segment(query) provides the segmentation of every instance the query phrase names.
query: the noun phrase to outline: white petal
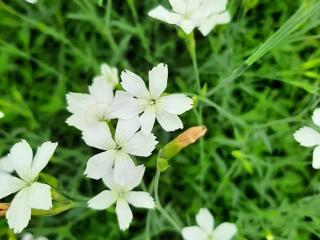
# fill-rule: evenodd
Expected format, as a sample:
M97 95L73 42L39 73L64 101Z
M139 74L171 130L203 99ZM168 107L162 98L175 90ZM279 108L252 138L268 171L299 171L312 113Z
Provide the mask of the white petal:
M88 205L90 208L98 210L101 210L109 208L110 206L116 202L118 197L116 193L112 191L106 190L105 190L90 200L89 199Z
M150 134L153 128L155 121L155 108L154 106L150 106L146 108L144 112L140 117L139 120L141 124L141 128L142 132L148 135L149 134Z
M226 240L231 240L232 237L236 235L237 231L237 228L235 224L229 223L225 222L227 223L223 223L218 226L217 227L213 232L213 239Z
M114 169L114 180L116 184L121 185L125 190L130 191L141 183L143 175L144 175L145 167L142 165L136 166L130 157L123 154L121 159L117 158Z
M186 12L188 8L188 4L191 2L187 0L169 0L170 4L174 11L180 14L185 15ZM195 2L199 0L191 0Z
M183 124L179 117L176 115L168 113L165 111L159 112L161 111L157 112L157 117L156 115L157 120L163 129L168 132L170 131L174 131L178 129L182 129L183 128Z
M33 4L37 3L37 0L24 0L27 2Z
M116 209L117 217L120 229L123 231L129 228L129 226L132 221L133 217L132 212L127 202L123 200L118 200L116 205Z
M92 126L88 126L84 129L82 133L82 137L85 142L88 146L94 147L103 150L107 150L111 149L115 147L115 144L112 138L110 130L107 124L103 124L103 125Z
M121 84L124 89L131 94L136 97L144 99L150 99L150 95L147 89L143 80L137 75L127 70L121 73L121 80L122 80Z
M184 227L181 232L184 239L185 240L205 240L205 235L201 229L197 226L191 226L189 227Z
M179 25L186 34L190 34L196 26L196 23L194 21L187 19L182 20L179 24Z
M157 103L157 110L158 108L160 109L168 112L169 113L179 115L189 110L193 107L193 100L183 94L172 94L170 95L164 96L158 99L156 105Z
M74 114L69 117L66 121L66 123L70 126L72 126L82 131L85 127L86 125L85 118L86 116L82 113L80 114Z
M155 208L155 204L153 199L150 195L150 194L146 192L136 191L132 191L128 193L127 197L127 201L132 205L135 207L140 208L146 208L151 209Z
M138 106L138 101L130 94L126 92L122 91L117 91L113 100L112 107L112 115L116 117L116 118L125 119L131 119L137 116L140 112Z
M77 93L73 93L71 92L66 95L67 101L67 110L72 113L81 113L86 112L89 107L94 104L93 99L87 94Z
M3 173L1 174L0 175L0 199L1 199L24 188L27 184L27 183L16 177L12 176L8 174Z
M38 148L35 156L32 163L32 175L34 179L48 163L53 154L56 149L58 145L58 143L46 142L39 146Z
M209 18L204 20L199 27L199 29L203 36L207 36L216 25L221 24L225 24L230 22L231 18L229 13L228 12L224 12L220 14L216 14Z
M113 190L117 190L119 187L119 185L115 182L114 177L114 173L113 169L110 169L107 174L103 177L103 181L104 183L109 189Z
M320 169L320 146L318 146L314 149L313 153L313 157L312 166L314 169Z
M3 112L1 110L0 112L0 119L4 117L5 116Z
M29 144L24 140L20 141L22 142L17 143L12 147L8 156L10 162L17 173L20 177L21 178L26 181L33 181L31 167L33 155L32 150Z
M147 157L151 155L153 150L154 150L157 143L156 138L153 134L147 134L149 135L144 134L140 131L133 136L123 148L124 151L132 155L137 156Z
M128 142L134 135L140 127L140 124L137 117L129 120L119 120L117 124L115 135L115 140L118 145L122 147L123 146L125 146Z
M33 209L37 209L48 210L52 207L52 203L51 188L49 185L36 182L30 186L29 195L29 206Z
M16 195L11 203L9 208L7 212L6 213L6 219L7 217L9 227L16 233L20 233L28 224L31 218L31 208L29 205L29 187L26 187L16 194Z
M207 232L211 232L213 230L214 224L214 219L212 215L209 211L209 210L205 208L201 208L203 209L200 209L198 214L196 215L196 219L197 223L203 230Z
M13 167L9 160L8 156L1 158L0 161L0 173L2 172L6 173L10 173L14 171Z
M314 110L312 118L314 124L320 127L320 108L316 108L318 109Z
M152 10L147 14L151 17L170 24L178 24L181 20L181 16L173 12L169 11L162 6L158 6Z
M94 179L98 179L102 178L107 175L110 170L114 164L116 155L116 152L113 150L109 150L96 155L95 155L88 160L85 172L83 173L88 177Z
M153 67L151 71L149 71L149 88L150 94L153 99L158 99L160 96L165 90L167 86L168 74L168 68L166 64L161 63L154 67Z
M89 86L89 91L93 98L95 99L96 103L104 104L109 105L112 103L113 97L113 91L112 87L104 80L99 78L98 79L94 79L93 85Z
M23 235L21 239L22 240L34 240L34 238L32 234L28 233L27 233Z
M304 146L305 147L312 147L320 144L320 133L309 127L303 127L296 131L293 135L296 141L300 143L300 145Z

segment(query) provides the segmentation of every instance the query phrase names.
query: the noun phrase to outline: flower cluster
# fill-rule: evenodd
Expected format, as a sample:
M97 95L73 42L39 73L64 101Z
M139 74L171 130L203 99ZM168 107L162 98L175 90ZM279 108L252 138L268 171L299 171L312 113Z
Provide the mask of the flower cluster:
M228 0L169 0L172 10L170 11L160 5L155 8L149 12L149 16L160 20L170 24L174 24L179 26L186 34L190 34L197 27L201 33L205 36L209 34L214 27L219 24L225 24L230 22L231 18L229 14L226 10Z
M143 79L134 73L127 70L122 72L120 86L123 90L114 90L119 81L116 69L110 67L106 64L101 64L101 74L93 79L93 83L89 88L89 94L75 93L67 93L68 110L73 114L66 121L69 125L81 130L83 139L87 145L103 151L91 157L88 161L84 174L88 177L96 180L101 179L110 190L106 190L89 201L89 207L96 209L105 209L116 202L116 211L120 228L124 230L128 228L132 220L132 214L129 205L144 208L154 208L154 201L148 193L131 191L141 183L145 169L143 165L136 166L131 156L146 157L151 155L157 144L156 138L152 132L156 119L165 131L172 131L183 128L182 120L177 116L192 108L193 100L182 94L164 94L167 85L168 75L168 67L161 63L149 71L149 90L145 84ZM117 120L116 126L113 120Z

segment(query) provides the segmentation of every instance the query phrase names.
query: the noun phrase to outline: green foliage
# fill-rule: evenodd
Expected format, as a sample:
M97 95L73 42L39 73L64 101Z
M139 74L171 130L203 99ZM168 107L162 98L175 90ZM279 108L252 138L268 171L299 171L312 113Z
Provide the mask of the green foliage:
M170 168L160 177L159 194L163 206L175 221L183 226L195 223L195 215L200 207L208 207L215 216L216 224L223 221L236 222L239 231L236 239L274 239L307 240L320 238L319 183L320 174L311 167L311 151L301 147L293 140L292 133L302 125L309 124L312 111L319 104L320 56L320 6L319 1L308 1L230 0L229 7L232 17L231 24L217 27L208 37L202 37L197 30L194 34L195 41L179 37L174 26L162 23L147 16L147 12L161 2L166 5L166 1L154 0L145 1L129 0L125 1L97 0L39 0L38 4L32 5L20 0L0 0L0 110L6 114L0 121L0 155L6 155L12 144L24 138L35 147L47 139L59 142L58 151L44 171L58 179L64 194L78 202L84 202L104 189L102 182L86 179L83 174L87 160L95 151L83 143L79 131L67 126L65 121L69 114L66 110L65 95L68 91L85 92L93 77L98 73L100 63L106 62L122 70L129 69L147 78L147 70L161 61L169 65L169 77L168 92L185 92L197 100L197 109L182 115L185 127L202 124L209 128L204 140L184 150L170 162ZM33 217L28 230L37 235L45 235L52 239L95 239L174 240L182 238L164 217L157 211L134 210L134 221L129 231L122 233L118 229L114 208L99 212L90 210L85 204L54 217ZM151 158L141 160L147 167L144 187L149 189L151 181L155 174L157 152ZM156 134L160 142L158 150L175 137L178 133L165 133L157 128ZM6 239L13 235L7 229L6 220L0 219L0 239ZM186 41L195 45L196 55L186 48ZM198 85L194 66L199 68L200 89Z

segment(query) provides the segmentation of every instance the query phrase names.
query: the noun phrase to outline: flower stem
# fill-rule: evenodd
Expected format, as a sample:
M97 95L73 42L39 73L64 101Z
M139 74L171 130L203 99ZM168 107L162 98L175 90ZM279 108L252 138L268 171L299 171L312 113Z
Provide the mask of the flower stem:
M174 228L177 232L181 232L182 226L181 228L180 224L175 221L167 212L162 206L160 202L159 193L158 195L159 182L161 173L158 169L156 172L154 187L154 192L156 205L156 209L159 210L159 211L164 217Z

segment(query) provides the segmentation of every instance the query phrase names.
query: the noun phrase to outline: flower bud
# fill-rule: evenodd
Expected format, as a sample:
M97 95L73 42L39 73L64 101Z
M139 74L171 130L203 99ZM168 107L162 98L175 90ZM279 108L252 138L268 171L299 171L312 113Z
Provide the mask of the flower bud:
M157 167L160 172L163 172L167 170L169 166L168 161L173 157L179 153L182 149L196 142L197 140L205 135L208 129L204 126L196 126L188 129L179 135L162 149L160 150L157 161Z

